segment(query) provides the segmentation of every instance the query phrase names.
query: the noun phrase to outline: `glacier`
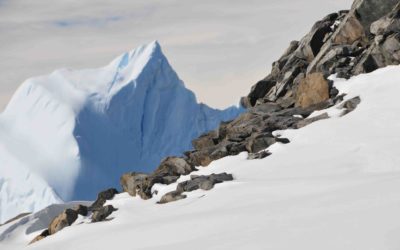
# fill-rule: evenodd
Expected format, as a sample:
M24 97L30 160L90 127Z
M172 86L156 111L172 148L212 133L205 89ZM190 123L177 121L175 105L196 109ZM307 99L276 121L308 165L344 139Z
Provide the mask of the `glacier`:
M244 108L233 106L224 110L213 109L197 101L194 93L186 88L164 55L158 42L155 41L120 56L104 67L96 69L75 70L65 69L58 70L49 75L31 78L25 81L18 89L0 117L0 195L1 199L0 222L22 212L38 211L36 205L32 203L17 206L2 197L6 195L18 197L23 200L32 195L41 207L63 200L92 200L100 190L110 187L119 187L119 177L124 173L130 171L149 172L156 168L161 159L169 155L181 155L183 151L191 149L191 140L203 133L216 127L220 122L234 119ZM13 183L19 190L6 190L2 183ZM34 178L36 185L23 185L24 179ZM22 172L16 176L4 173L19 168Z

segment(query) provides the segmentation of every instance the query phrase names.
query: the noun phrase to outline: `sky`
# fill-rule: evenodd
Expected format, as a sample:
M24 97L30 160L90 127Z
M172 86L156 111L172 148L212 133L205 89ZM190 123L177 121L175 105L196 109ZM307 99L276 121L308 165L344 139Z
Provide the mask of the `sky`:
M18 86L27 78L50 73L59 68L78 69L100 67L106 65L119 55L140 45L158 40L170 62L187 87L195 92L199 101L220 108L238 104L240 97L246 95L253 84L267 75L271 65L283 52L292 40L299 40L308 31L317 20L332 12L350 8L351 0L299 0L245 0L241 1L223 0L131 0L62 0L58 1L46 0L0 0L0 112L3 110Z

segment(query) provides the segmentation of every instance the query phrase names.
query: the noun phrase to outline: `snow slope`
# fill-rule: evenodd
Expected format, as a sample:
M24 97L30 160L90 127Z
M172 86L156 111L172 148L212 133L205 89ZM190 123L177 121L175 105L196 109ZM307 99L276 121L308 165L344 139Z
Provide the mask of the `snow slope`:
M147 202L122 193L109 203L120 209L112 214L112 221L92 224L82 221L29 247L29 249L112 249L119 248L146 249L264 249L281 250L285 249L374 250L399 249L400 218L399 214L400 200L400 154L398 146L400 142L400 120L398 116L400 105L398 99L400 72L400 66L393 66L347 80L335 79L334 85L343 93L348 93L346 100L359 95L362 101L356 110L344 117L338 117L339 111L336 106L328 110L333 118L314 123L302 129L276 132L292 140L288 145L274 144L270 149L272 155L262 160L246 161L246 153L233 157L227 157L212 163L209 167L200 169L200 174L227 172L234 174L236 181L219 184L211 191L196 191L188 194L188 199L163 205L155 204L162 194L175 188L176 183L168 186L157 185L160 194ZM9 237L0 243L7 249L24 249L27 242L37 234L33 233L17 239L13 232L8 233ZM4 225L0 230L0 234L9 227ZM179 181L185 180L189 176L183 176Z
M36 77L26 80L17 91L0 118L0 183L7 182L20 188L12 189L0 185L0 196L8 199L1 199L0 222L21 212L36 211L38 204L14 207L16 199L34 199L39 203L48 205L55 201L59 201L54 194L49 191L51 186L63 200L78 199L93 199L100 190L114 186L119 188L119 179L122 174L129 171L143 171L148 172L156 168L162 158L169 155L180 155L183 151L191 148L191 140L202 133L215 128L221 121L233 119L241 112L241 108L233 107L222 111L197 103L195 95L187 89L171 67L156 41L122 55L103 68L74 71L66 69L58 70L47 76ZM38 176L40 184L24 186L20 180L27 175ZM46 196L35 195L42 191L46 185ZM14 176L12 170L25 172ZM4 212L14 210L11 214Z

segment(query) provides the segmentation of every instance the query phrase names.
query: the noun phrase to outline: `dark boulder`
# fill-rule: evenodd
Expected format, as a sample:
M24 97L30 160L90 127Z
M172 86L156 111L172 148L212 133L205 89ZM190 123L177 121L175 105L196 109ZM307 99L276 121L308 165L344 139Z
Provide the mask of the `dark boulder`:
M254 153L258 152L267 148L271 145L275 143L276 143L276 138L270 133L263 133L259 134L255 134L247 140L246 148L248 152L253 153Z
M77 214L84 216L87 216L88 214L88 207L80 204L78 205L74 206L76 207L71 208L78 213Z
M95 202L89 207L89 210L92 211L96 210L100 208L104 205L107 200L109 200L113 199L115 195L119 193L115 188L110 188L99 193L97 198Z
M107 205L107 206L102 207L97 210L93 212L91 219L92 219L92 222L98 222L103 221L110 215L115 211L117 211L118 210L111 205Z

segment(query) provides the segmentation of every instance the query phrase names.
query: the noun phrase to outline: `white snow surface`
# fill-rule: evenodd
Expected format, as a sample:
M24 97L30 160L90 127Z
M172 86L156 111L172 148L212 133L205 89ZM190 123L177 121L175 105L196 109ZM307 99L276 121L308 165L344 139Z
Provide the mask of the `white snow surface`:
M94 199L100 190L111 187L119 188L119 178L124 172L139 171L149 172L156 168L162 158L171 155L181 155L183 151L191 149L191 140L203 133L216 127L222 121L233 119L241 112L241 108L233 107L223 110L213 109L203 104L198 103L194 94L186 88L164 56L158 43L155 41L122 55L103 68L82 70L60 69L47 76L35 77L27 80L21 85L0 117L0 223L21 213L34 211L61 200L89 200Z
M84 219L54 235L32 245L28 249L52 250L57 249L156 249L259 249L287 250L300 249L354 250L400 249L400 218L399 214L400 200L400 156L399 152L400 136L400 120L398 116L400 105L398 98L400 74L400 66L392 66L367 74L358 76L348 80L335 79L334 83L341 93L347 93L346 100L359 95L362 101L356 110L341 118L336 106L326 111L333 117L312 124L302 129L275 132L292 140L288 145L275 144L269 149L273 155L261 160L246 160L246 153L216 161L206 168L201 168L197 174L205 174L226 172L234 174L235 181L216 185L213 190L187 193L187 199L163 205L155 204L163 194L174 189L176 184L155 186L159 194L151 200L144 201L122 193L108 203L120 209L112 214L109 221L93 224ZM26 234L20 238L15 230L8 234L8 238L0 243L4 249L25 249L27 244L37 233ZM13 224L0 227L0 233L7 229ZM182 176L179 181L187 180L189 176Z

